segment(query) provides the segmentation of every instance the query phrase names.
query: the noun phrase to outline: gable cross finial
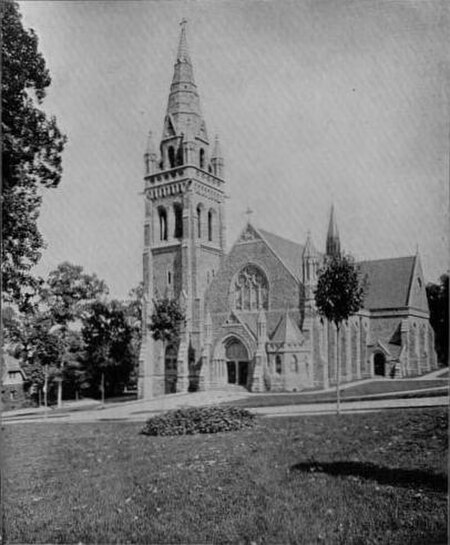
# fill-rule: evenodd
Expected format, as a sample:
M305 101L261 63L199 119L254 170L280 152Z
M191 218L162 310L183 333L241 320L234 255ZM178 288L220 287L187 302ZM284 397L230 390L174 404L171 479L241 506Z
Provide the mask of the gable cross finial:
M249 207L251 206L247 206L247 208L245 212L245 214L247 217L247 223L250 223L251 217L252 213L253 215L253 210Z

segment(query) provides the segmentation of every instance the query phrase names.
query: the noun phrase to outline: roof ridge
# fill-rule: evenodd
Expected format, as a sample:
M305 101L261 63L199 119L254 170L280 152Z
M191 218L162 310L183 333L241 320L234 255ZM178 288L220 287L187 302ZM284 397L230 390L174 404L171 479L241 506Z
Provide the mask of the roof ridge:
M252 226L260 232L268 234L272 236L274 236L283 240L299 246L304 247L304 244L297 242L285 237L272 232L265 229L262 229L258 227Z
M397 260L414 259L416 255L406 255L408 256L403 256L384 258L372 259L368 259L357 261L356 262L357 264L366 263L371 263L385 261L393 261Z

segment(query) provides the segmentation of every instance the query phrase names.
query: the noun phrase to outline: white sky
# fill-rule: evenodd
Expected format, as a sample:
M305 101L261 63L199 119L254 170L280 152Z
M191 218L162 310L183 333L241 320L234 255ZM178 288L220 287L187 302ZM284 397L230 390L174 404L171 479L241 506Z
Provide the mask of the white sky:
M105 279L113 296L122 297L140 281L143 232L143 153L149 128L160 137L182 17L188 18L188 40L203 111L211 142L218 131L226 161L228 245L232 244L245 223L244 211L249 204L254 211L253 224L302 243L309 228L317 247L323 251L330 205L334 200L343 247L359 260L414 254L418 243L426 279L434 282L448 267L449 150L448 59L449 8L446 0L387 1L367 0L238 1L152 2L130 1L20 2L25 26L34 28L53 80L43 109L57 116L59 126L70 138L63 156L64 173L59 189L45 191L40 226L48 245L36 272L43 275L66 259Z

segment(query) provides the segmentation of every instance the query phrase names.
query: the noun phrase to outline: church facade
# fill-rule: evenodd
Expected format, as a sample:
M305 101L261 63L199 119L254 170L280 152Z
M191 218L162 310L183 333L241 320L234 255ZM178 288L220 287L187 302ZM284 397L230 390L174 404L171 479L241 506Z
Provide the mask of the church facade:
M334 213L332 208L324 254L316 250L310 233L303 245L258 228L248 221L229 253L225 252L226 221L225 216L226 185L223 158L218 138L210 141L200 107L200 101L186 39L186 24L183 20L161 140L157 150L150 132L145 155L145 209L143 265L144 296L143 305L143 336L140 356L138 386L140 398L146 399L170 393L221 388L233 383L254 392L277 391L300 391L307 388L326 388L336 383L337 345L340 351L341 382L380 376L396 378L420 375L438 367L422 269L419 255L358 263L362 274L368 278L368 287L364 308L342 326L338 344L334 326L320 318L315 307L314 294L318 272L326 256L340 253L340 240ZM171 346L153 339L149 326L154 300L163 296L176 299L185 310L186 321L177 344Z

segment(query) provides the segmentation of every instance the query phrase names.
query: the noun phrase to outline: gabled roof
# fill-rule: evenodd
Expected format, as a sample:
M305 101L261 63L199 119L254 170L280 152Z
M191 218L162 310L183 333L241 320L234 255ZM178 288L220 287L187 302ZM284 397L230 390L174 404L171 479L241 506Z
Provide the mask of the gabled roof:
M296 323L290 316L288 311L286 311L279 322L273 334L270 339L272 343L296 343L301 342L303 337Z
M304 249L304 246L269 232L262 229L257 229L257 231L278 257L289 271L296 279L300 279L302 268L302 257Z
M23 370L20 365L20 361L16 358L5 352L4 351L2 355L3 361L3 377L10 373L16 372L20 372L24 378L27 378Z
M367 275L368 283L368 289L365 300L364 307L371 310L375 309L396 308L407 307L411 280L414 269L415 256L409 256L407 257L375 260L359 262L360 269L363 276Z

